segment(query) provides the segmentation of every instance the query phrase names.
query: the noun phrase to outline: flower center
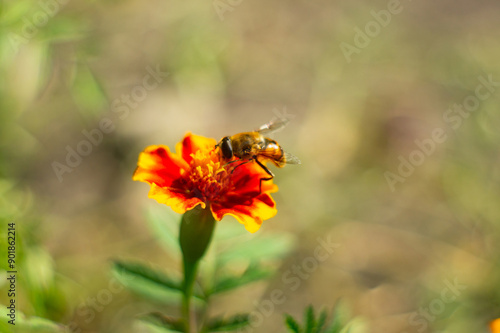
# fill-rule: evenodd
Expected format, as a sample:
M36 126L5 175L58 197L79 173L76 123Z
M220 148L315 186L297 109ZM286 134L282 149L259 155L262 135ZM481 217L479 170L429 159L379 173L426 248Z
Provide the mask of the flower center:
M208 201L212 201L223 195L231 184L230 170L225 167L220 160L218 155L214 149L209 152L198 151L190 156L194 157L190 165L190 172L186 175L187 187L195 196L206 202Z

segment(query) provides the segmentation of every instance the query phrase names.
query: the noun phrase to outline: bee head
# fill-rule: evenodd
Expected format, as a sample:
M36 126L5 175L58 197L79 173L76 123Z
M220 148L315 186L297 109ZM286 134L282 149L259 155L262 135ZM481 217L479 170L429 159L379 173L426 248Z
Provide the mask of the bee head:
M224 159L229 160L233 157L233 152L231 140L229 136L225 136L227 137L222 138L220 142L217 145L220 149L223 157Z

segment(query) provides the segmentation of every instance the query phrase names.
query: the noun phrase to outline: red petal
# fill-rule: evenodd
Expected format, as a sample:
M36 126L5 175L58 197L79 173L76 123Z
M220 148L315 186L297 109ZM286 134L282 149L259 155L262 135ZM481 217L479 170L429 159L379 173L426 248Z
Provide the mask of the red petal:
M174 191L168 188L157 186L156 184L152 184L148 197L156 200L160 203L166 204L172 208L176 213L183 214L188 210L193 209L196 205L201 205L203 209L207 205L201 200L199 198L188 196L182 192Z
M277 212L274 201L267 192L255 197L250 197L242 195L235 195L227 197L227 200L223 202L212 203L211 208L212 212L217 220L221 220L224 215L230 215L236 218L240 223L244 224L245 228L250 232L255 232L260 228L262 221L273 217Z
M139 156L138 166L133 175L133 180L143 181L152 184L156 184L162 187L167 187L171 185L174 180L179 178L183 169L185 170L188 168L188 164L178 156L170 152L169 147L160 145L158 146L149 146Z
M251 162L236 168L233 174L232 179L235 188L236 188L238 193L243 193L248 194L252 193L257 194L259 193L260 179L270 177L256 162ZM267 192L273 193L278 191L278 187L274 184L272 180L262 180L262 193Z

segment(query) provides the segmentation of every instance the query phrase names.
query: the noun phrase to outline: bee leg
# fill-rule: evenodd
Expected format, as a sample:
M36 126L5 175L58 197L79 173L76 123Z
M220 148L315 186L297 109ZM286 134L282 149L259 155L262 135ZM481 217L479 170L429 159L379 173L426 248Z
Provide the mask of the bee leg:
M230 164L237 162L242 161L242 159L238 159L230 161L225 164L224 163L224 167L225 167Z
M259 194L262 193L262 188L261 190L262 185L262 181L266 181L270 180L274 178L274 174L263 164L255 157L254 158L254 159L259 166L268 174L271 176L266 178L261 178L259 184Z
M252 159L245 161L239 164L235 167L232 169L231 174L232 175L236 169L237 168L245 164L249 163L253 161ZM238 161L242 161L244 159L238 159L240 160L235 160L234 162ZM229 162L228 164L232 162L234 161Z

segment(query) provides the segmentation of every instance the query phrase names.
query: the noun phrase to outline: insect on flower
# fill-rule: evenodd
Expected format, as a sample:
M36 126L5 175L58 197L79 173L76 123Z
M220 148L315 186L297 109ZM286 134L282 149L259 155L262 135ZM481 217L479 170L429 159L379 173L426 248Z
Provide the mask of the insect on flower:
M300 160L295 156L285 151L276 141L263 136L280 130L288 123L288 119L278 119L280 120L270 122L262 126L256 131L240 133L230 136L223 137L216 146L220 149L221 160L225 161L229 164L241 162L232 169L232 173L239 167L245 164L253 162L257 163L269 176L260 179L259 190L261 193L262 185L262 181L267 181L274 178L274 174L268 169L264 163L268 161L272 162L275 166L281 168L288 164L301 164Z
M140 155L133 179L150 184L149 197L169 206L181 215L199 205L204 209L210 209L215 219L219 221L226 215L234 216L250 232L258 231L263 220L271 219L277 212L276 205L270 194L278 191L278 187L272 182L273 174L263 163L270 161L279 167L289 164L299 164L299 159L283 151L276 141L263 137L263 134L273 132L283 127L286 121L277 121L263 126L257 131L233 135L223 138L219 143L214 139L188 133L176 146L174 153L168 146L160 145L148 146Z

